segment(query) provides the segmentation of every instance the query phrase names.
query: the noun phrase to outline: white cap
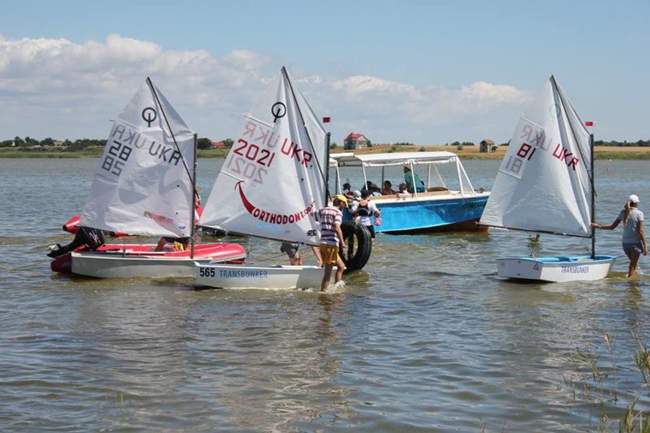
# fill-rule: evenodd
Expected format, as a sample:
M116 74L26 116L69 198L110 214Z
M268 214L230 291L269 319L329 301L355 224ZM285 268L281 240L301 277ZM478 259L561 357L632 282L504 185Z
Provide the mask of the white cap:
M633 203L637 204L640 201L638 196L635 194L633 194L629 196L628 200Z

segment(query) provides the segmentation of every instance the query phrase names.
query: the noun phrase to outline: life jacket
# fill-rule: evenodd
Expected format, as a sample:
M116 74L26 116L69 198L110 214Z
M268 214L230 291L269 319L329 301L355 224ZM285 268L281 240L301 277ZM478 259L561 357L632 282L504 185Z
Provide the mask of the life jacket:
M362 204L362 202L360 202L357 208L357 214L362 217L367 217L371 216L371 214L369 208L369 202L366 200L364 200L366 204Z

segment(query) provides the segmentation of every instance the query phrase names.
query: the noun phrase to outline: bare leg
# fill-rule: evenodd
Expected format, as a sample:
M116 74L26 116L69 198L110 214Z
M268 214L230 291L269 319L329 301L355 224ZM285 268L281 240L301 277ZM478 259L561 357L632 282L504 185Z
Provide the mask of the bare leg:
M322 266L322 258L320 253L320 249L318 247L312 246L312 251L317 260L318 266Z
M331 273L333 265L329 264L328 265L324 265L324 270L323 279L321 285L321 292L322 292L326 291L329 285L331 277Z
M343 273L346 268L344 263L340 256L338 256L337 259L337 269L335 277L335 282L337 282L337 283L342 280Z
M636 250L633 250L630 255L630 260L628 273L627 277L632 278L636 275L636 271L640 255Z

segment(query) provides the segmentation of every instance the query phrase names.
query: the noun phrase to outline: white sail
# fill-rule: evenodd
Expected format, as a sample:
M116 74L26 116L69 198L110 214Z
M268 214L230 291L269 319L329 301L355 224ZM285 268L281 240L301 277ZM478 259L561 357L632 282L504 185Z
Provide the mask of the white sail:
M191 231L192 181L188 169L194 158L193 133L159 90L148 80L137 92L113 124L102 156L99 161L89 197L81 215L80 225L111 231L117 231L133 234L159 236L189 236Z
M557 233L587 237L591 236L591 222L590 205L591 199L589 134L575 111L552 76L547 83L542 94L527 113L519 121L499 170L489 199L480 221L481 224L514 229Z
M325 193L324 172L327 168L324 130L302 96L293 89L285 70L283 69L276 99L269 104L268 111L275 117L267 123L249 117L245 121L243 130L226 158L209 197L200 220L200 225L220 228L228 231L281 240L317 245L319 241L318 225L313 214L323 205Z

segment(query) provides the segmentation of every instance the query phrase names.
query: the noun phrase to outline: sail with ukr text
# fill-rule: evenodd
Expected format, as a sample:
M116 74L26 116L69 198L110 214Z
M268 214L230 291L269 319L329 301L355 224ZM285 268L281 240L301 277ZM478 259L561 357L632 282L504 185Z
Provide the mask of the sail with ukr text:
M268 103L269 122L265 122L251 117L246 117L242 130L225 160L201 216L200 225L219 228L227 231L286 241L315 245L319 243L319 226L313 214L325 205L325 171L327 167L326 134L318 119L302 94L294 88L287 73L283 67L276 98Z
M590 135L580 118L553 76L547 82L542 93L525 115L520 118L496 177L495 183L480 222L485 225L515 229L587 237L591 236L591 225Z
M99 161L89 197L81 213L81 225L100 229L137 235L168 236L180 237L189 236L191 232L190 219L193 198L192 181L188 165L194 160L193 133L162 93L151 81L147 80L138 91L113 123L102 155Z

